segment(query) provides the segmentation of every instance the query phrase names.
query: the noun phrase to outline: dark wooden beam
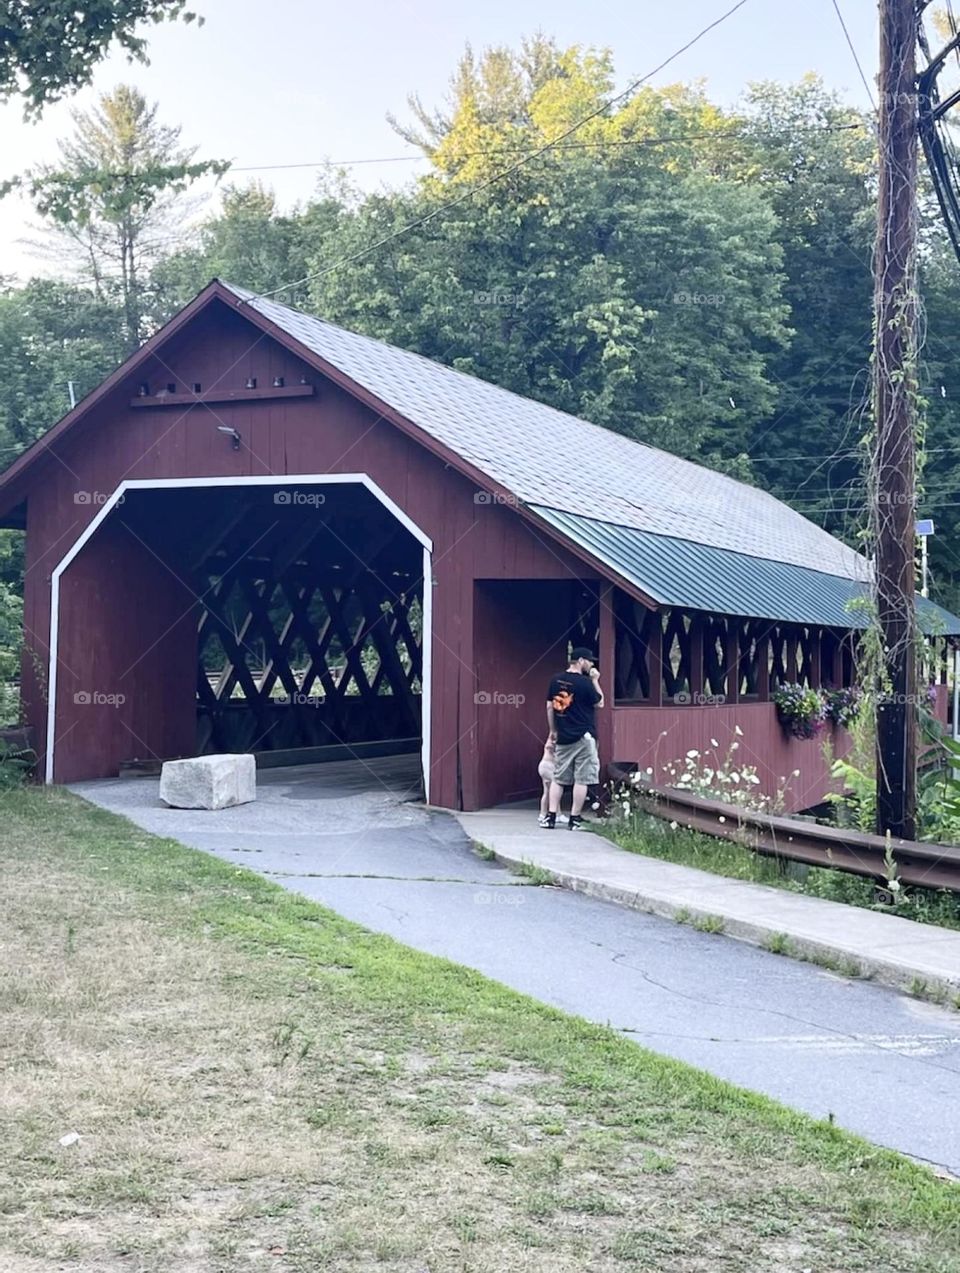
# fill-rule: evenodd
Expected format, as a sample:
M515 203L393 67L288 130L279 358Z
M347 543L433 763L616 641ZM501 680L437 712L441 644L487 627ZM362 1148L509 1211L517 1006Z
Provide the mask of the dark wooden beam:
M129 405L135 409L175 407L198 405L313 396L316 390L314 385L298 385L278 387L269 386L255 389L220 389L198 393L162 393L146 396L138 396L130 399Z

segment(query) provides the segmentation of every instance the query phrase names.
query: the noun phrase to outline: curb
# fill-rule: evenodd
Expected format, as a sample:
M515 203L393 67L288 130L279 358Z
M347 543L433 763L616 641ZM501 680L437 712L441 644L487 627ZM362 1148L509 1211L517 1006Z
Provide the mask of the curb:
M814 964L847 979L868 980L921 1000L960 1009L960 980L934 975L922 969L878 956L868 956L842 945L795 936L770 926L728 917L716 911L692 906L680 906L661 897L598 882L587 877L554 870L527 859L511 855L471 837L473 849L481 849L502 865L515 869L536 866L557 886L617 905L697 927L721 920L724 927L719 931L704 927L703 931L732 938L779 955Z

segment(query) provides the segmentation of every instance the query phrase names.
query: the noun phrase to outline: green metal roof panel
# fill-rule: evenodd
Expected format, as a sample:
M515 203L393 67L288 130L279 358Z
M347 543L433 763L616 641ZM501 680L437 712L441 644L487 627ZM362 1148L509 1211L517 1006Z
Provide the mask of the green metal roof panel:
M531 511L618 573L653 600L665 606L839 628L865 628L868 616L853 603L870 597L866 562L861 582L806 567L742 554L725 549L597 520L539 505L530 505ZM960 619L931 601L917 597L918 615L924 631L941 635L960 635Z

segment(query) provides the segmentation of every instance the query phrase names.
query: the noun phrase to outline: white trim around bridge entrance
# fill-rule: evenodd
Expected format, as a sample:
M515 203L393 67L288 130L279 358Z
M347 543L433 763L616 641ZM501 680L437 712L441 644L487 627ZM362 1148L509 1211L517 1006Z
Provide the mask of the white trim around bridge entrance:
M57 565L51 577L51 606L48 674L48 695L45 782L49 784L54 781L54 769L60 593L60 581L64 572L126 493L141 490L230 487L270 487L342 485L360 485L370 492L423 547L423 562L421 716L421 750L425 800L430 802L431 691L432 649L432 540L366 473L349 474L267 475L231 477L199 477L123 480Z

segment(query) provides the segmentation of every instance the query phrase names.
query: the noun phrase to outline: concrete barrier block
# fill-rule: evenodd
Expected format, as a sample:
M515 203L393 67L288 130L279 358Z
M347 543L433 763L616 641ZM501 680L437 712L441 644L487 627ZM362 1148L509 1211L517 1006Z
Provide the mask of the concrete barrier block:
M217 810L256 800L256 764L253 754L218 754L165 762L161 770L160 799L171 807L180 808Z

